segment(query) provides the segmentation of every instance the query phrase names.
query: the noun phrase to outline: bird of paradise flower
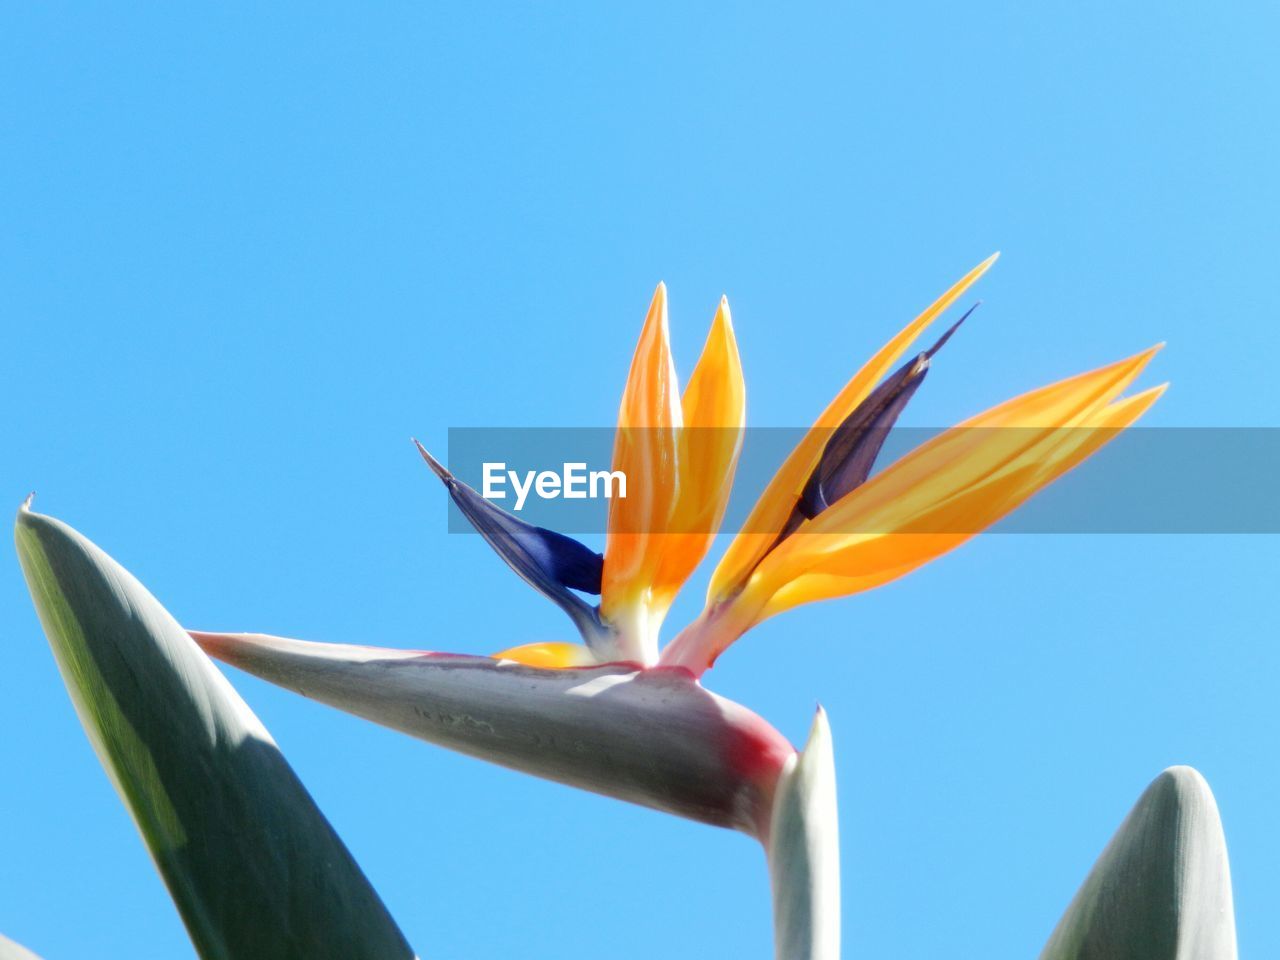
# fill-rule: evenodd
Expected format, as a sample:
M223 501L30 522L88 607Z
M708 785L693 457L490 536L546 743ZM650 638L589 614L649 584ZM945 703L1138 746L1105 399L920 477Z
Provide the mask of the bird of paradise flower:
M1122 397L1159 347L1013 398L937 435L872 476L885 438L958 323L927 348L901 361L921 336L997 260L994 255L967 273L872 356L830 403L779 469L711 575L704 611L662 649L658 633L676 594L708 552L728 503L745 423L745 385L727 300L721 301L691 380L680 393L669 341L666 289L659 284L644 322L620 405L612 467L637 480L626 498L611 501L604 555L566 536L523 522L479 495L418 446L459 509L514 571L568 613L582 641L521 644L489 657L310 642L255 634L192 632L208 654L305 695L432 742L530 773L751 835L763 844L770 867L778 957L833 958L839 956L839 886L834 774L828 721L819 707L805 748L798 750L760 716L704 688L700 678L735 640L764 620L803 603L851 595L889 582L963 544L1087 458L1148 411L1166 386Z

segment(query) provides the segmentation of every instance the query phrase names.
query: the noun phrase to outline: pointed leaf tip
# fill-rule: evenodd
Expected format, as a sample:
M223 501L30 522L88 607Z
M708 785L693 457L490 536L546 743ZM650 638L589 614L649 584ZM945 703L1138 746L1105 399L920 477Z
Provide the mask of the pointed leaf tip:
M265 960L410 958L414 955L370 884L253 713L174 619L136 579L86 538L58 520L28 511L18 515L16 541L23 572L67 689L90 742L134 820L200 954L206 960L253 957Z
M833 750L827 713L818 704L804 749L793 759L779 779L766 847L771 877L775 931L775 955L778 960L840 960L840 888L838 820Z
M1062 918L1041 955L1041 960L1089 960L1100 957L1123 957L1142 960L1235 960L1237 953L1231 885L1227 851L1216 803L1205 779L1191 767L1181 766L1166 769L1150 784L1107 845Z

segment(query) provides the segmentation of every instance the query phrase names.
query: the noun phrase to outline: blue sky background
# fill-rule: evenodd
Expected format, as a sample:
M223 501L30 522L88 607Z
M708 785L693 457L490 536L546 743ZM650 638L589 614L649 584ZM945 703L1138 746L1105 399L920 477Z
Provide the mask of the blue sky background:
M967 268L998 248L1005 256L977 291L986 303L913 404L911 423L944 425L1022 390L1168 340L1144 383L1174 382L1148 424L1276 426L1280 145L1275 4L816 5L779 12L704 4L500 6L448 13L412 5L8 6L0 19L2 123L0 233L0 398L6 411L0 489L13 508L35 487L40 508L73 523L130 568L186 624L479 653L566 634L563 616L512 578L475 538L447 535L442 495L407 441L412 433L441 448L450 425L609 425L652 285L668 282L678 363L688 373L721 292L732 302L755 425L805 425L869 352ZM1230 844L1242 954L1280 953L1280 855L1275 582L1280 543L1267 537L1000 536L983 538L904 581L861 597L804 609L754 630L707 679L800 739L817 700L831 713L839 765L847 956L1034 956L1101 847L1149 780L1172 762L1198 766L1216 791ZM231 679L262 718L425 958L770 956L764 859L749 840L462 759L235 674ZM0 929L53 959L191 956L177 915L75 719L11 555L0 561L0 824ZM675 627L696 612L705 568L672 614Z

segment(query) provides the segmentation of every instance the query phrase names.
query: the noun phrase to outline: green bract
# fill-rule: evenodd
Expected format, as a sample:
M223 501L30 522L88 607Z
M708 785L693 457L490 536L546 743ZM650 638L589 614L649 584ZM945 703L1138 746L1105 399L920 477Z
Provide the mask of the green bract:
M1105 848L1046 945L1040 960L1234 960L1237 954L1230 875L1225 841L1216 803L1202 775L1184 765L1163 771L1148 787Z

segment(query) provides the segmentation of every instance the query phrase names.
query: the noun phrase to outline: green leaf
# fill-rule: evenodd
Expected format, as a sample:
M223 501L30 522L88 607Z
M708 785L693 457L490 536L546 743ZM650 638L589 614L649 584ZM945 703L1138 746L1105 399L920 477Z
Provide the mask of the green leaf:
M780 960L840 960L840 883L838 825L834 760L829 724L824 710L819 706L804 750L785 767L778 783L766 845L772 886L776 957Z
M1148 787L1102 853L1044 948L1040 960L1233 960L1237 956L1230 873L1222 827L1214 797L1202 776L1191 767L1169 767Z
M201 957L242 960L409 958L414 954L372 887L254 714L168 612L133 577L96 546L62 522L24 510L17 519L18 552L31 594L77 713L105 769L133 817Z

